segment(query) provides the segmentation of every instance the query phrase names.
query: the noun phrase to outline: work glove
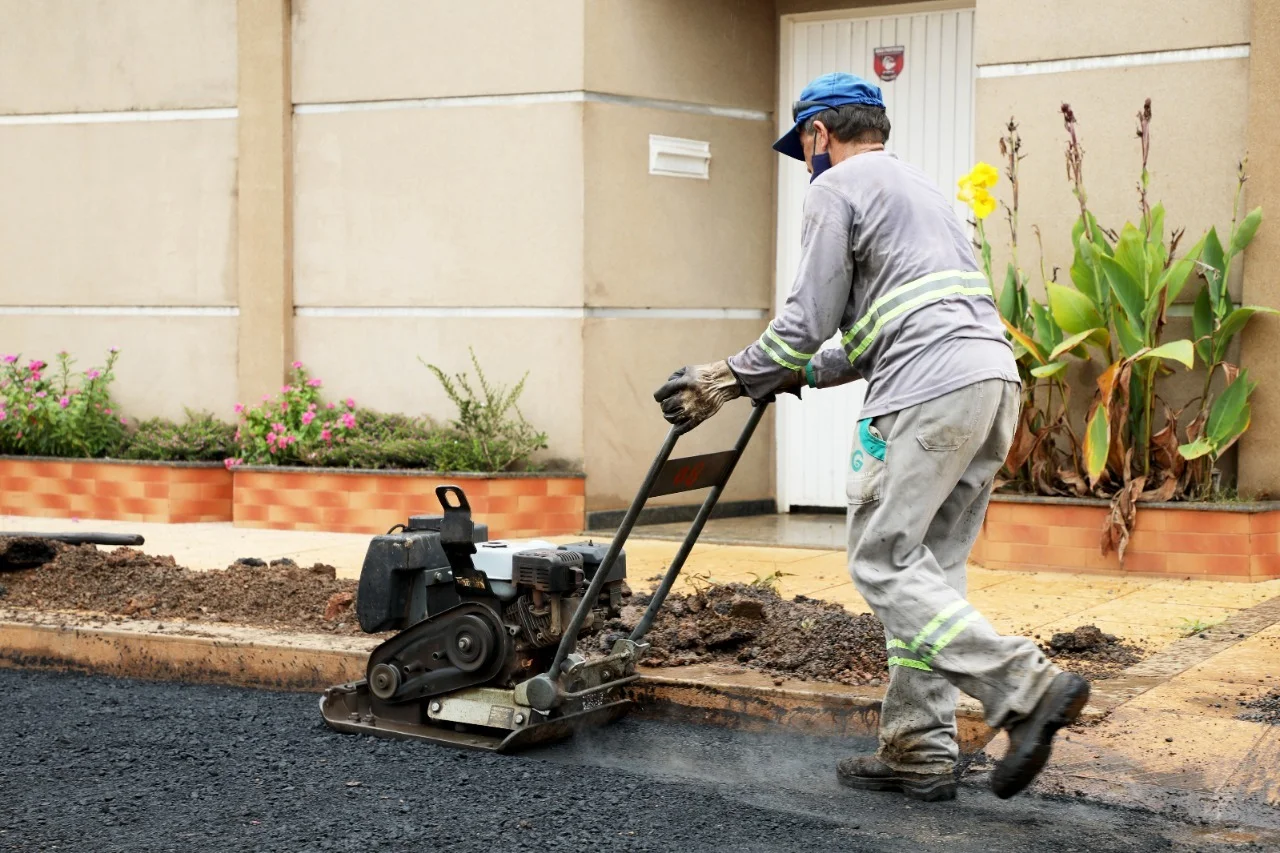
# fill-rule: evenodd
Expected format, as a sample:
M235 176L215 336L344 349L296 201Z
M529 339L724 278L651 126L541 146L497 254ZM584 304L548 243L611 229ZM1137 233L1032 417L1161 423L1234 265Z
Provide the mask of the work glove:
M742 396L742 387L725 360L714 363L682 367L671 375L666 383L655 392L654 397L660 404L667 421L685 432L689 431L718 412L724 403Z

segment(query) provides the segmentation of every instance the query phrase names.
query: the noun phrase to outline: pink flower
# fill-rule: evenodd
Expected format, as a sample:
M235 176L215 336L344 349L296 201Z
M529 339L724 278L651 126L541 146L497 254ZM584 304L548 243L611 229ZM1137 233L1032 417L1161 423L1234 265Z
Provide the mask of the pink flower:
M241 430L237 427L234 438L235 441L238 442L241 440Z
M269 432L266 437L266 441L268 445L274 445L276 441L277 437L275 432Z
M123 416L119 418L119 422L123 425L127 425L128 421L127 422L127 418Z
M286 402L282 400L280 403L280 409L283 411L287 410L288 406L287 400Z
M20 431L16 433L16 438L20 439L23 437L23 433L24 432Z
M317 388L322 386L322 380L317 378L307 380L307 385L310 387Z
M40 370L47 365L42 361L34 359L30 361L28 366L30 370L35 371Z
M106 415L110 415L113 413L111 408L107 408L103 410Z
M317 404L315 403L311 403L308 407L307 411L310 412L315 412L317 408Z
M303 368L303 364L300 360L296 360L292 362L292 369L299 370Z
M31 371L29 382L40 382L42 374L37 371Z
M356 423L354 415L349 412L342 414L341 419L343 426L349 429L353 429Z
M29 403L28 406L28 411L33 411L35 408L35 404L33 403Z
M35 396L38 398L44 398L47 396L47 392L43 391L38 391L40 392L36 392Z
M281 392L286 394L291 392L295 389L290 385L286 385L282 387Z
M229 470L243 464L243 459L237 458L229 458L224 460L224 466Z
M315 418L315 414L311 411L306 411L302 416L301 420L303 425L310 425Z
M0 408L0 421L3 421L7 419L7 413L4 409Z
M332 439L332 434L329 428L325 428L321 430L320 436L323 441L330 442Z
M70 400L68 396L64 396L59 399L59 406L64 409L69 406Z
M273 445L269 447L269 452L274 455L277 451L277 447Z
M262 395L262 400L265 402L270 400L270 395L266 394Z
M329 410L333 410L335 408L335 404L331 402L329 403L328 403L326 408Z
M90 369L85 372L86 377L91 380L95 380L101 376L100 372L95 369Z
M115 346L113 346L109 348L109 352L113 354L118 353L119 351L119 347Z
M271 429L278 433L282 433L286 432L287 428L284 424L280 423L271 423Z
M234 407L234 412L238 414L243 413L245 408L244 404L240 403L236 403Z
M345 404L348 408L353 409L355 408L356 404L353 398L346 398Z
M3 357L3 361L8 364L11 364L17 361L18 356L10 354L8 354Z

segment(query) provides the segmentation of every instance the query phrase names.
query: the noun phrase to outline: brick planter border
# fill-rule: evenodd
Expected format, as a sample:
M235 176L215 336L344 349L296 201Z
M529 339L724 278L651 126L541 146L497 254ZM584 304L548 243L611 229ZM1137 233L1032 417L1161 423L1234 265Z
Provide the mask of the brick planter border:
M227 522L232 520L232 476L221 464L148 462L20 457L0 457L0 514L171 523Z
M995 495L971 558L990 569L1025 571L1059 571L1113 575L1158 576L1226 581L1258 582L1280 578L1280 502L1140 504L1123 567L1113 552L1105 557L1100 552L1101 533L1109 509L1106 501Z
M437 514L441 511L434 490L441 485L457 485L464 490L476 521L488 524L490 538L579 534L584 528L585 502L585 476L568 473L524 474L442 474L434 472L241 467L233 470L234 524L243 527L380 534L414 514Z

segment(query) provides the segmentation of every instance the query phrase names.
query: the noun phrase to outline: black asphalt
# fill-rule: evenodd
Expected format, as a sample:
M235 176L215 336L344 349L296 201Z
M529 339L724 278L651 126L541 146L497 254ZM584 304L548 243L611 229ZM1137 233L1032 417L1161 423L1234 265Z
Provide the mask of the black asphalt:
M332 733L321 725L315 696L0 670L0 850L171 851L560 851L898 851L943 850L960 853L1249 849L1214 845L1205 831L1141 813L1026 796L1003 803L977 785L965 785L955 803L919 804L889 794L857 794L834 785L834 761L857 746L789 736L764 737L685 725L630 719L531 755L505 757Z

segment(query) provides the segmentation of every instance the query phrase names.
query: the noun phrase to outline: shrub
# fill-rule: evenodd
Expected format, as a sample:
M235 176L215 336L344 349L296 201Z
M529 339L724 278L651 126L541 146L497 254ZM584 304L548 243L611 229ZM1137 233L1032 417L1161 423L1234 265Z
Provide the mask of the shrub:
M110 393L114 365L118 356L118 348L111 347L104 366L73 374L71 367L75 362L66 352L58 353L56 370L50 375L47 362L35 358L22 365L18 355L5 355L0 366L0 451L13 454L94 458L107 455L118 447L124 432L125 419L119 415Z
M239 456L225 460L228 467L246 463L280 465L301 464L335 444L345 443L347 434L356 426L355 401L349 398L343 404L325 403L320 394L321 380L310 377L301 362L294 361L289 381L275 399L266 394L258 407L248 407L238 403L234 409L241 419L235 434Z
M118 456L123 459L155 461L220 462L236 454L235 426L221 421L210 413L186 411L186 422L180 422L159 418L139 422L124 438Z
M355 425L341 440L316 449L301 460L302 464L320 466L374 469L393 468L431 469L437 466L437 446L440 440L439 431L429 420L398 414L385 414L366 409L355 410Z
M469 349L481 391L478 395L464 372L450 378L438 367L422 362L436 377L459 412L457 419L452 421L453 435L444 441L439 464L453 467L441 467L440 470L469 470L487 472L500 472L528 466L528 459L534 452L547 448L547 434L538 431L525 420L516 403L522 393L528 373L509 391L488 381L477 360L474 351Z
M1217 461L1249 426L1253 382L1242 369L1226 360L1229 344L1254 315L1278 313L1267 306L1235 305L1226 287L1232 262L1249 245L1262 220L1261 208L1244 213L1239 204L1246 177L1242 161L1236 176L1236 197L1231 225L1223 241L1215 226L1179 258L1182 229L1165 229L1165 208L1148 199L1152 111L1149 98L1136 116L1142 167L1137 184L1139 217L1116 231L1100 225L1089 207L1083 179L1083 153L1075 115L1067 103L1061 107L1067 138L1067 175L1080 210L1070 236L1074 257L1066 280L1046 276L1041 262L1046 298L1044 303L1029 296L1027 275L1018 264L1018 163L1023 157L1016 123L1010 120L1000 144L1012 190L1007 212L1012 255L997 302L1016 354L1024 384L1024 407L1001 479L1012 486L1046 495L1109 497L1112 507L1102 538L1103 553L1115 549L1122 561L1139 502L1220 497ZM993 167L981 164L961 182L959 197L973 209L982 265L991 278L991 250L982 221L995 207L986 191L999 178ZM1190 371L1198 362L1203 371L1203 393L1187 405L1194 413L1187 421L1158 393L1161 381L1179 366ZM1096 359L1102 364L1095 388L1078 389L1093 396L1084 424L1073 423L1066 370L1072 359ZM1165 340L1168 309L1197 277L1203 281L1192 307L1192 338ZM1215 393L1214 379L1221 374L1221 391Z

